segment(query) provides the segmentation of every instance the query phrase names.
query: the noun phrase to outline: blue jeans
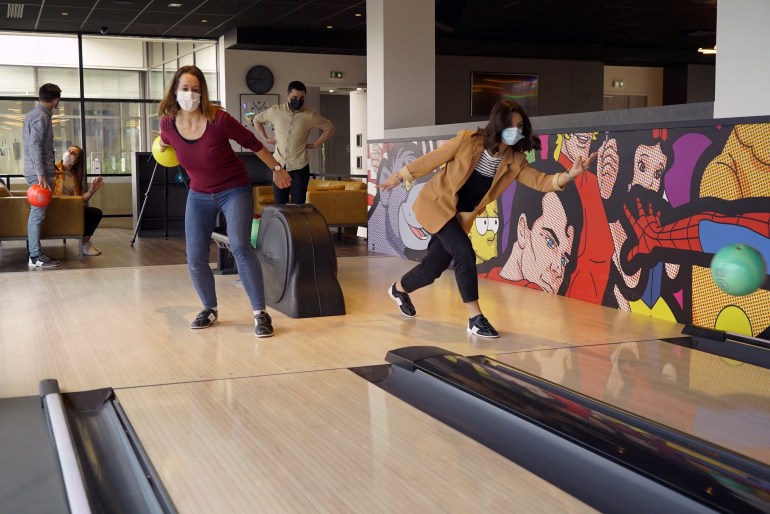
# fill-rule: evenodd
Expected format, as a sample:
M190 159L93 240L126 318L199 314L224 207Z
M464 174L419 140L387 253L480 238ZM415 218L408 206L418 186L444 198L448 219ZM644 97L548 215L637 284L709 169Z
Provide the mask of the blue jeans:
M28 249L30 257L38 257L42 254L40 240L41 228L45 218L47 207L37 207L30 205L30 211L28 219ZM25 179L30 187L38 183L37 176L30 177L25 175ZM53 187L53 177L46 177L49 187Z
M217 306L214 276L209 264L211 235L215 227L217 214L221 209L227 224L227 233L231 250L235 259L240 279L249 298L253 310L261 310L265 308L265 298L262 271L250 241L253 213L253 195L250 187L236 187L215 194L189 191L187 196L185 220L186 249L189 272L194 287L200 298L204 308L213 308Z

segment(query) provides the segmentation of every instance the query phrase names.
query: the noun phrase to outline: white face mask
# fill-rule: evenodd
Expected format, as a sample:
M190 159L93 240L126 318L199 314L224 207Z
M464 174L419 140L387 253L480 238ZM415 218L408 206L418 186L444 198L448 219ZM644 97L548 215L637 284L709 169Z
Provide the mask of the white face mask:
M177 104L178 103L182 109L189 112L197 110L200 104L200 93L196 93L191 91L186 91L178 90L176 93Z
M74 165L76 160L74 156L68 151L66 152L65 152L62 158L62 162L64 166L69 167L75 166Z

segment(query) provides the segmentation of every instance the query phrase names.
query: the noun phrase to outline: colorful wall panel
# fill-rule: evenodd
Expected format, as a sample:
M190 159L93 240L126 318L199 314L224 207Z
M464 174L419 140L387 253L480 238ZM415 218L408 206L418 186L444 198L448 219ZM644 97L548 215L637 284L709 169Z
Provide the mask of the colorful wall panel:
M527 156L533 166L549 174L568 170L576 158L595 151L599 154L591 168L563 192L543 194L515 183L477 219L469 235L476 251L478 272L483 277L646 315L767 338L770 334L770 279L758 291L743 297L729 296L718 289L710 276L709 263L714 254L725 245L740 242L759 249L770 269L770 121L763 119L755 123L540 134L542 149ZM407 163L443 144L447 139L369 143L370 216L368 250L418 260L424 255L430 236L415 218L410 206L432 174L388 193L374 187Z

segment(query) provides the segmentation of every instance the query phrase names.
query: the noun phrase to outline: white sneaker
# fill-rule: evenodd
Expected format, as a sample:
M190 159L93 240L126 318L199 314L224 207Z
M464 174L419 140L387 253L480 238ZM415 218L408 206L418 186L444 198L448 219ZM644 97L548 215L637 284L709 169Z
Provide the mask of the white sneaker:
M83 255L90 256L97 256L101 254L103 252L97 248L93 246L90 242L83 243L82 250Z

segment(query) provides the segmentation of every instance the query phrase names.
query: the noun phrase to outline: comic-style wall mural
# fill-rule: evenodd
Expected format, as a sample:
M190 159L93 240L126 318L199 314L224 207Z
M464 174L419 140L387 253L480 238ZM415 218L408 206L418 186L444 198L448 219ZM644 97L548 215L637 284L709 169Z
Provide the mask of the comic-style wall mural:
M733 243L746 243L759 250L770 268L770 122L746 124L573 133L540 134L542 149L527 156L536 168L549 174L568 170L576 158L597 151L596 163L562 192L544 194L515 183L484 211L470 231L480 276L589 302L684 323L721 329L766 338L770 337L770 279L755 293L736 298L718 289L708 269L712 257L720 248ZM425 253L430 236L415 219L410 206L430 175L384 194L375 186L406 164L444 143L446 139L370 144L370 188L369 251L419 260Z

